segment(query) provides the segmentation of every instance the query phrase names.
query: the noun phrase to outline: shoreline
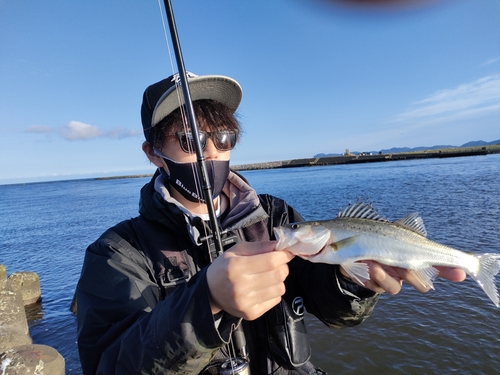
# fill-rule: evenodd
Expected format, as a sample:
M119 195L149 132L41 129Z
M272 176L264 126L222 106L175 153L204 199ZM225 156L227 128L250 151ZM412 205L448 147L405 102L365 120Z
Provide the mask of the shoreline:
M484 146L460 148L454 148L413 152L394 153L386 154L381 153L370 155L363 155L359 154L306 158L269 162L256 163L232 166L231 169L237 171L259 170L285 168L319 166L336 165L362 163L385 162L391 161L408 160L432 158L443 158L473 156L496 154L500 154L500 145L494 145L492 146ZM107 177L97 177L93 180L103 180L150 177L154 174L141 174L139 175L113 176Z

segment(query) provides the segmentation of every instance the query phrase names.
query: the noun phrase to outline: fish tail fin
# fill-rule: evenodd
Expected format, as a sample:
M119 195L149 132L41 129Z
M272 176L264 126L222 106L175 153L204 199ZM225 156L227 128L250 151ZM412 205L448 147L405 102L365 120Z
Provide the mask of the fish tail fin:
M491 254L487 253L478 256L479 260L479 271L475 274L470 274L471 277L476 281L489 297L497 307L500 307L499 297L495 283L495 277L500 271L500 254Z

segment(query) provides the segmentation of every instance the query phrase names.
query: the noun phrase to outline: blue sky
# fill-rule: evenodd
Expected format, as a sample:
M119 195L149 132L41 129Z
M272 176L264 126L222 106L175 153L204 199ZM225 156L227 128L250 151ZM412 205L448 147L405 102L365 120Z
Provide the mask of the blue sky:
M186 68L197 74L219 74L231 76L240 82L244 93L239 115L245 132L241 142L232 153L232 165L310 157L319 153L372 150L405 146L460 145L472 140L500 140L500 0L448 0L403 10L363 10L329 5L316 0L274 0L234 1L172 0ZM174 70L162 25L163 12L155 0L128 1L0 0L0 183L25 182L153 172L154 168L141 151L143 136L140 121L140 104L145 86L171 75Z

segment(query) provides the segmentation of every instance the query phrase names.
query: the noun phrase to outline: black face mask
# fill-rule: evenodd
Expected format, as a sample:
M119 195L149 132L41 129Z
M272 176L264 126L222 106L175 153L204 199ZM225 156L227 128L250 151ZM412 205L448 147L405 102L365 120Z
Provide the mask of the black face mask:
M196 178L194 174L197 170L197 162L179 163L163 156L170 172L170 176L163 167L159 169L163 176L170 184L174 188L184 197L188 200L194 202L205 202L203 194L197 187ZM229 174L229 160L206 160L206 165L208 181L212 188L212 199L214 199L221 193Z

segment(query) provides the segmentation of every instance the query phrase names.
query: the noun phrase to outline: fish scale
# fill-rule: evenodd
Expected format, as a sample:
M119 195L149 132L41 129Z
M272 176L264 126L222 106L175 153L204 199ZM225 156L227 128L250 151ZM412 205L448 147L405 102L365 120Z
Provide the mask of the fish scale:
M351 225L348 219L338 219L339 226L343 226L345 231L342 235L339 235L337 229L331 228L336 231L339 240L357 235L357 232L365 233L358 242L358 246L363 247L363 253L358 260L367 260L366 256L372 256L371 260L383 261L389 265L397 265L409 269L432 265L445 266L454 267L458 263L472 272L477 273L478 262L475 256L429 240L417 234L403 228L390 224L386 225L379 229L368 220L359 219L359 224ZM323 224L319 221L318 225L328 228L328 221ZM377 252L379 248L385 249L383 251ZM333 253L333 255L339 255L342 253ZM436 252L436 247L440 250Z

